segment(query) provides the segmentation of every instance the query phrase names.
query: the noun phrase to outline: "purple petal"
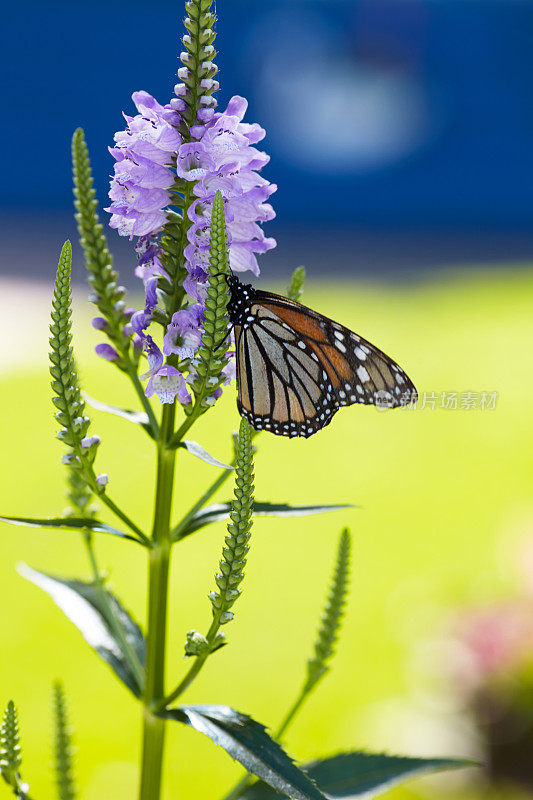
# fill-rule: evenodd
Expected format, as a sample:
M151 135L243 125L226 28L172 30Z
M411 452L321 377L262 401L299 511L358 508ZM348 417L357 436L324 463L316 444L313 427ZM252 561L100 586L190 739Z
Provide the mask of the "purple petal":
M179 148L176 165L176 172L178 176L186 180L195 181L205 176L209 170L213 168L213 160L201 142L192 142L184 144Z

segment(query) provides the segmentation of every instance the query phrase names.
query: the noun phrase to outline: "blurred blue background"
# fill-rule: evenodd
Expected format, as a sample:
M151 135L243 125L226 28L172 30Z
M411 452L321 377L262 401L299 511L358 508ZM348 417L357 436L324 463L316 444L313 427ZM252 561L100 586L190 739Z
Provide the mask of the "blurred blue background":
M527 258L533 246L531 228L533 181L533 94L530 87L533 64L533 3L526 0L326 0L254 2L227 0L219 4L218 44L222 105L236 92L250 99L249 120L259 121L269 131L264 146L273 158L266 172L280 187L273 200L279 218L268 226L268 235L278 236L280 247L267 259L269 268L286 270L305 260L315 274L324 269L381 271ZM132 112L131 92L143 87L164 103L171 97L181 25L181 2L116 2L84 4L54 3L9 3L3 13L2 59L4 122L0 129L3 179L4 258L18 260L21 217L40 227L35 257L20 263L19 271L39 273L48 246L72 231L69 139L76 125L85 127L102 206L113 161L106 151L115 131L123 126L120 111ZM123 243L119 245L119 262L127 253ZM34 239L23 234L29 248Z

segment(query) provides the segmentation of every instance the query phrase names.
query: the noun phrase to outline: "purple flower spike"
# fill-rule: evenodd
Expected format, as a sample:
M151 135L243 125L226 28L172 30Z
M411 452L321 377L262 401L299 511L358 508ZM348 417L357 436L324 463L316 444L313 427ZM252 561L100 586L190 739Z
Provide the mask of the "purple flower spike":
M203 279L194 287L194 279L200 267L207 275L212 204L216 191L220 190L225 200L225 213L228 233L230 264L232 269L239 272L249 270L258 276L259 270L256 254L265 252L275 246L275 239L265 237L260 224L274 218L275 213L271 205L265 202L277 187L260 176L258 172L269 160L268 155L251 146L264 138L265 132L259 125L242 123L247 107L247 100L234 95L224 113L217 113L203 126L194 126L194 133L199 139L198 143L182 145L180 151L190 170L182 169L182 178L196 181L194 192L200 202L194 202L187 212L192 223L187 233L189 243L185 249L189 276L184 285L189 296L195 299L203 298ZM193 168L191 153L196 160Z
M100 343L95 346L95 350L96 354L105 360L112 362L119 360L119 356L117 352L110 344L106 343Z
M176 84L174 98L164 107L148 93L141 91L132 96L138 113L134 116L124 115L126 129L114 135L115 146L109 149L115 160L110 190L110 226L117 229L120 235L139 238L136 247L138 263L135 273L144 282L145 302L141 310L125 309L124 333L148 359L148 371L141 377L148 381L145 392L148 397L156 394L162 403L190 403L191 399L182 372L164 361L171 355L185 361L193 360L200 345L209 270L212 205L216 192L220 191L224 199L230 265L233 270L260 273L256 255L275 247L275 240L264 236L262 224L276 215L268 200L277 187L258 174L270 157L255 147L266 135L259 124L243 122L248 104L244 97L233 96L225 111L217 112L213 92L217 91L216 68L211 61L215 49L206 45L201 64L208 77L202 78L196 119L187 120L192 140L184 143L178 129L191 107L191 89L184 83ZM175 180L191 183L192 201L184 210L190 222L184 254L187 273L182 285L192 302L175 313L165 333L161 351L147 332L171 279L162 263L166 263L159 236L169 220L168 210L173 204L173 190L183 191L183 184ZM115 361L120 357L110 344L99 344L95 351L106 360ZM235 364L232 359L224 369L224 384L235 378ZM192 72L186 65L178 71L178 78L189 81ZM222 391L218 387L204 402L213 404ZM92 324L99 330L104 330L104 319L96 317ZM188 380L194 379L195 367L190 363ZM182 61L187 64L188 54L182 54Z
M144 236L160 230L166 223L166 207L170 204L171 196L168 191L174 182L174 176L170 168L173 158L181 143L181 138L174 124L179 120L172 118L175 112L162 106L149 94L141 91L133 94L132 98L139 113L133 117L125 116L128 129L115 134L116 147L111 149L111 154L116 158L115 176L111 182L110 195L112 203L106 210L112 214L110 225L124 236Z

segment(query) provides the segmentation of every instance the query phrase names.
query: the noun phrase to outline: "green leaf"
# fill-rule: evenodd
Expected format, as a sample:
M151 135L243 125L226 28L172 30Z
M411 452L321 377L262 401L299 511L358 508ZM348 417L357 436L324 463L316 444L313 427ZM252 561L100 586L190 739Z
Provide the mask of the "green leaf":
M132 534L125 533L113 527L92 518L78 518L74 517L56 518L34 518L12 517L0 516L0 521L6 522L12 524L22 526L68 530L80 532L83 531L90 531L96 533L104 533L144 544L143 542Z
M374 797L404 781L430 773L475 765L467 760L445 759L430 759L395 756L354 751L337 755L333 757L309 763L304 767L307 773L327 796L336 800L350 800L363 797L368 798ZM244 800L283 800L267 783L260 781L246 788L240 796Z
M87 642L114 671L119 678L136 696L140 696L141 690L123 653L115 633L117 623L121 625L126 639L135 653L141 665L145 665L145 642L140 628L115 596L109 591L91 583L49 575L31 568L25 564L18 565L18 573L45 591L73 624L78 628Z
M53 689L54 733L54 763L58 800L75 800L76 794L74 785L73 764L73 752L70 729L68 723L68 713L65 693L61 682L55 682Z
M350 504L328 505L310 505L294 506L282 503L254 502L253 507L253 516L264 516L287 517L305 516L356 507ZM232 503L226 502L208 506L199 511L190 520L185 529L179 531L176 538L179 540L208 525L229 518Z
M239 762L251 773L263 779L275 790L284 794L295 800L326 800L323 794L277 743L269 735L263 725L227 706L213 705L191 705L160 712L162 716L184 723L209 737L216 744L222 747L231 757Z
M154 438L154 433L150 424L148 416L145 412L126 409L108 404L91 397L84 392L82 392L84 399L88 405L97 410L117 416L139 425L143 427L152 438Z
M180 444L180 446L187 450L191 454L208 464L227 470L233 470L233 467L219 460L210 454L200 445L196 442L191 440L183 440Z

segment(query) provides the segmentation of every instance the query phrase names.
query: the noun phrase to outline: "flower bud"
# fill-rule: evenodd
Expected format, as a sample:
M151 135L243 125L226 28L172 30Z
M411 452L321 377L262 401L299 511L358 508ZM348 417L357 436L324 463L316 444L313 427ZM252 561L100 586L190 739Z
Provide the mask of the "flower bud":
M81 447L86 448L90 448L94 446L98 446L101 441L100 437L96 435L88 436L81 439L80 443Z
M214 108L200 108L197 113L197 117L199 121L205 124L213 117L214 113ZM203 130L203 125L201 126L192 126L199 130L198 136L194 133L191 127L191 133L195 138L199 138Z
M108 322L102 317L96 317L91 320L91 326L97 330L103 331L107 330L108 326Z
M112 346L107 343L101 343L95 346L95 350L96 354L105 360L112 362L116 361L120 358L117 352Z
M186 657L187 656L196 656L208 652L210 648L208 641L204 635L193 629L187 632L186 637L186 641L184 647Z
M217 91L219 88L219 82L210 78L205 78L200 81L200 86L203 90L208 91Z
M96 482L99 486L104 487L108 484L109 477L107 473L100 473L96 478Z
M187 109L187 105L185 101L180 98L174 98L170 100L170 104L173 110L179 112L179 113L183 112Z

